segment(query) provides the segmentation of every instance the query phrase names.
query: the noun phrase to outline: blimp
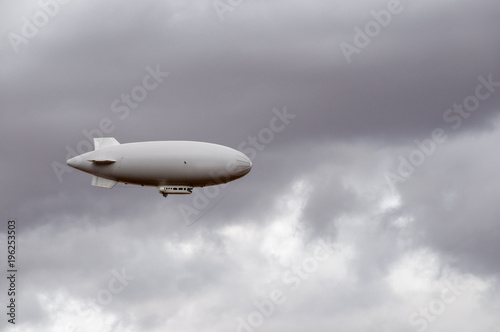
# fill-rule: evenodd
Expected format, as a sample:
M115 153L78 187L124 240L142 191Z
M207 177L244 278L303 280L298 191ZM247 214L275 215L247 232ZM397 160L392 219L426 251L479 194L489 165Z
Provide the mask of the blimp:
M66 161L68 165L79 170L93 175L91 185L111 189L118 183L156 187L159 193L166 197L170 194L192 194L193 188L224 184L238 179L249 173L252 167L252 162L244 153L229 147L212 143L192 141L154 141L127 143L121 144L113 137L94 138L94 150L74 157Z

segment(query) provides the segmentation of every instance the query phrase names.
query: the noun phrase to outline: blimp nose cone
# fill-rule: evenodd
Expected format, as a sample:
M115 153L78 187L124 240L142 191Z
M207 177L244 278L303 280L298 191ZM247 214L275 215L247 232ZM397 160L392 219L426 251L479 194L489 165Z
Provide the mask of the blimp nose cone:
M250 159L249 158L245 156L247 160L244 162L244 166L243 167L245 171L245 174L249 173L252 168L253 165Z
M230 172L232 176L238 178L243 176L250 172L250 171L252 167L252 163L250 159L245 155L243 153L239 153L234 163L233 162L233 167L231 167Z

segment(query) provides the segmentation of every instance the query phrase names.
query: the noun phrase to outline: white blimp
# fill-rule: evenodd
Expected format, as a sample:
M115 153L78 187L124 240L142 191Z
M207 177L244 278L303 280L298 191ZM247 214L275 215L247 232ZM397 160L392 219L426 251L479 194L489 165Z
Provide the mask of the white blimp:
M77 156L66 161L69 166L93 175L92 185L97 187L112 188L119 182L144 186L155 186L165 198L168 194L191 194L194 187L202 187L223 184L240 178L247 174L252 168L252 162L245 154L229 147L210 143L190 141L157 141L120 144L115 138L106 137L104 138L94 138L94 150Z

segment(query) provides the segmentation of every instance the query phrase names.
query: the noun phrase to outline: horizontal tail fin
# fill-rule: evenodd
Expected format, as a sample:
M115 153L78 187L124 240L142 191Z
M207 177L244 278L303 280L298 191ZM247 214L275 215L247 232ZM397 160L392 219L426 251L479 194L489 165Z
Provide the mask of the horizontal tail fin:
M97 158L93 159L87 160L97 165L105 165L115 163L116 161L115 159L105 158Z

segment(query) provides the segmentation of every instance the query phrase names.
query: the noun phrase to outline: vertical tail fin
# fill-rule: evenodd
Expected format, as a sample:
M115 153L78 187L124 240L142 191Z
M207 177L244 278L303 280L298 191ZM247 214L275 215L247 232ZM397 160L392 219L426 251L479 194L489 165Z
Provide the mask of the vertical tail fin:
M99 150L98 149L108 146L117 145L121 144L113 137L104 137L100 138L94 138L94 146L95 150Z
M104 178L96 176L93 176L92 183L90 183L94 186L111 189L112 188L118 183L117 181Z

